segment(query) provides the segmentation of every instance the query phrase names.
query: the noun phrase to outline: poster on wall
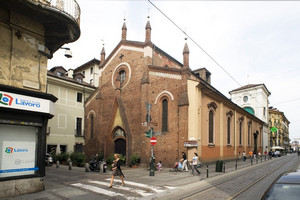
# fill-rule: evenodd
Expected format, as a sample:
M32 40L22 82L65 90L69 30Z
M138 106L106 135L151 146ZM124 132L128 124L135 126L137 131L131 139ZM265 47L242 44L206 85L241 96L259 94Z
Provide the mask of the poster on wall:
M0 125L0 130L1 134L0 139L0 178L5 177L17 176L34 174L38 169L35 165L36 161L36 131L37 131L35 127L26 127L7 125Z

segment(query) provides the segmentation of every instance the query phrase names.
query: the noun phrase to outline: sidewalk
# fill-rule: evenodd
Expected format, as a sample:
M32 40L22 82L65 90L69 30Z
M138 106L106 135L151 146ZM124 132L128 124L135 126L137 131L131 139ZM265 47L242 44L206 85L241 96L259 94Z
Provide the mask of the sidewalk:
M32 200L45 199L52 199L49 197L53 196L53 191L59 188L62 190L66 190L72 193L72 187L70 187L70 183L74 182L78 182L88 180L105 180L111 178L111 171L107 171L106 173L102 174L98 172L85 172L85 167L72 167L72 170L69 170L69 167L62 165L58 168L54 165L51 167L47 167L46 170L45 185L46 189L44 191L36 193L7 198L4 198L4 200L19 200L28 199ZM171 188L174 187L187 186L193 183L198 181L207 179L207 166L204 165L200 170L201 174L200 176L196 175L192 176L191 172L169 172L169 168L165 168L163 167L162 171L155 171L155 176L150 176L150 170L145 168L136 168L122 167L122 170L125 176L125 184L127 180L128 181L144 184L151 186L159 187L166 186ZM245 169L249 167L259 165L261 162L259 159L257 165L255 160L251 166L251 160L247 159L244 163L242 160L228 162L224 162L225 164L225 174L229 172L235 173L236 169L236 163L238 170ZM211 163L208 166L208 177L214 179L221 175L224 175L224 172L216 172L216 163ZM265 162L263 158L262 162ZM274 158L271 160L275 160ZM98 194L94 194L97 196Z

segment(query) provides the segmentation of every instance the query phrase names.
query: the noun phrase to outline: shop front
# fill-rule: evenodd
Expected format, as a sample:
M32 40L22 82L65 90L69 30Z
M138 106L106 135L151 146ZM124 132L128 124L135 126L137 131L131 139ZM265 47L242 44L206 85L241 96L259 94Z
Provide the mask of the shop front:
M0 85L0 198L9 196L13 196L31 192L40 191L44 189L43 177L45 176L45 164L46 142L46 129L48 120L54 116L54 104L57 98L52 95L44 93L21 89L3 85Z

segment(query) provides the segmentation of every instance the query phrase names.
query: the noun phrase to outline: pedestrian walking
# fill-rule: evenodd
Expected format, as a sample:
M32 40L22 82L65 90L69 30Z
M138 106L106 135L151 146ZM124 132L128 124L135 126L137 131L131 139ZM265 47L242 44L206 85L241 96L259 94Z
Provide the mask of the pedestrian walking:
M246 154L244 150L243 153L243 161L246 161Z
M187 157L185 153L186 152L182 152L182 156L183 164L182 163L183 166L182 171L186 170L186 172L188 172L187 161Z
M194 153L194 155L192 159L192 173L194 177L194 170L196 170L199 176L200 174L200 173L197 168L198 160L199 162L198 154L196 153Z
M118 154L114 154L115 161L114 159L112 166L112 171L113 169L110 185L109 184L108 188L111 188L113 183L114 178L115 176L119 176L120 177L122 182L122 187L125 184L123 179L125 178L124 174L122 172L121 167L120 169L121 161L119 157L121 156Z
M158 167L158 171L161 171L162 169L162 161L159 161L157 165Z

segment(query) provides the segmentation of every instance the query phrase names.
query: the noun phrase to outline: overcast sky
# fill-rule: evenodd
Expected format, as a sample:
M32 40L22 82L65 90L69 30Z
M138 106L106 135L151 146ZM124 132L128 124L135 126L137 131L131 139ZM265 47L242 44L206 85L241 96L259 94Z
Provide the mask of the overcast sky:
M199 1L164 1L153 0L152 2L192 38L187 40L190 51L190 66L192 70L203 67L207 68L211 73L212 85L230 99L228 92L246 84L257 84L264 83L271 93L269 99L270 105L284 112L290 123L290 138L300 138L300 118L298 106L300 102L300 1ZM64 45L71 48L74 58L68 59L63 56L64 51L60 50L55 53L53 58L48 63L48 69L55 66L63 66L67 69L77 67L94 58L100 59L100 51L105 43L106 58L121 40L121 29L124 17L126 18L128 40L145 41L145 28L148 14L152 30L152 42L177 60L182 63L182 53L186 36L173 24L146 0L132 1L77 0L81 9L81 36L76 42ZM228 75L192 41L194 41L199 45L237 81L235 81Z

